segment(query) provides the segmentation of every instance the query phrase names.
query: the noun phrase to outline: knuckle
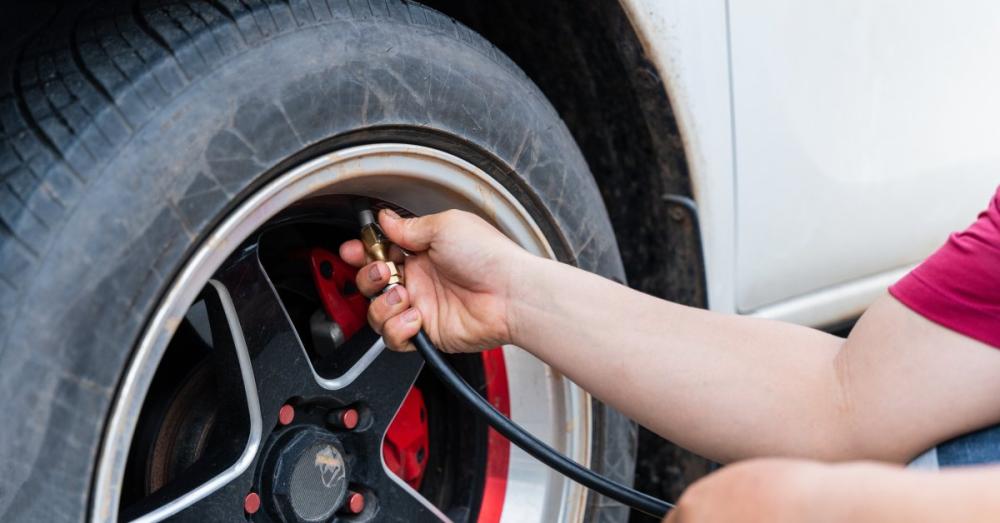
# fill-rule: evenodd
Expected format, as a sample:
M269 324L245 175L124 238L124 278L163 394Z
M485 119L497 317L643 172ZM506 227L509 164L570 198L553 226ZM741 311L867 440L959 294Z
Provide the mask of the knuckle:
M367 278L359 272L359 273L355 279L355 284L360 292L365 296L370 298L374 295L375 291L374 287L370 283Z
M386 343L386 345L395 350L400 350L405 348L406 342L405 338L400 331L400 327L397 325L387 324L383 337Z
M384 316L380 314L376 307L370 306L368 309L367 318L368 322L375 331L380 334L383 332L385 323Z
M368 311L374 311L374 316L384 323L389 318L392 307L388 303L387 298L387 294L383 293L375 298L371 303Z
M455 222L460 221L465 222L474 221L479 222L483 221L481 217L473 213L462 210L454 209L449 211L449 221Z
M467 220L474 215L466 211L455 209L450 209L441 216L442 219L437 221L436 225L438 230L439 229L446 224L450 224Z

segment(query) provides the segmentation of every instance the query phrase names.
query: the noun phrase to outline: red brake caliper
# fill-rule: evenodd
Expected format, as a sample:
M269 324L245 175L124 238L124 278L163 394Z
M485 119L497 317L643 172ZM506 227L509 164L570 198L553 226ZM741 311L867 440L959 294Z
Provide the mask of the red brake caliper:
M422 392L416 387L412 387L409 392L396 416L387 431L383 444L383 457L388 468L415 489L419 489L426 469L429 441L426 409Z
M418 388L412 387L386 433L383 444L383 458L390 471L416 489L420 487L428 461L429 442L427 416L423 395ZM314 281L326 313L340 328L346 342L366 324L368 300L355 290L354 283L357 271L337 256L324 249L316 248L309 251L310 266Z
M317 248L309 250L310 266L314 281L326 313L340 327L346 341L365 325L367 316L368 300L356 290L355 283L356 270L337 256L323 249Z

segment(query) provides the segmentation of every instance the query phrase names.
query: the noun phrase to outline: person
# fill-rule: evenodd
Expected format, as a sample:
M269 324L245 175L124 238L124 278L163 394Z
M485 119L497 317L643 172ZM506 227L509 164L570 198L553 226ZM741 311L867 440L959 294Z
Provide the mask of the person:
M985 466L926 472L901 466L940 442L1000 422L1000 204L1000 189L985 212L967 230L951 236L945 245L871 305L846 339L806 327L691 308L652 297L568 265L530 255L478 217L458 210L405 219L386 209L377 216L388 238L411 254L405 257L405 286L394 287L370 303L369 322L392 350L414 350L408 340L422 327L442 351L459 354L510 343L533 353L594 395L660 435L699 454L728 465L692 484L666 522L933 521L1000 521L1000 466ZM374 296L386 285L389 270L382 261L366 265L362 244L354 239L341 245L341 257L358 268L357 288Z

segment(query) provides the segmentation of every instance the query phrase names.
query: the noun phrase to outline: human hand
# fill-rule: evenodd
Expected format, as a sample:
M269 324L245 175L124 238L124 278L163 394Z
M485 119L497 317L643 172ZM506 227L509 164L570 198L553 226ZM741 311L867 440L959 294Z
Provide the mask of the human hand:
M881 521L889 512L879 510L879 487L898 474L899 468L881 464L867 463L827 464L813 461L771 458L750 460L729 465L691 485L680 498L675 509L669 513L663 523L709 523L738 521L746 523L766 522L770 523L864 521Z
M402 218L389 210L382 210L377 217L385 235L394 243L413 254L404 257L394 248L394 263L403 263L404 284L394 287L374 300L369 307L368 320L374 330L382 335L388 347L395 350L415 350L410 340L422 327L438 348L445 352L472 352L511 342L509 305L518 293L515 283L535 258L508 239L478 216L455 210L414 218ZM390 271L384 262L367 263L363 245L358 239L341 244L340 255L347 263L360 268L356 280L358 289L367 296L373 296L385 288Z

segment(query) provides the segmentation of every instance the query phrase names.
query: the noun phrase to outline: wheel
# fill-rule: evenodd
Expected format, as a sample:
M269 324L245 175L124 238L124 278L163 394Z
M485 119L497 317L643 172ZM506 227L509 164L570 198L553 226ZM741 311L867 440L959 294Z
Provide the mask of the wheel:
M605 210L583 158L554 110L523 73L480 37L443 15L410 2L180 2L154 6L107 3L83 12L67 7L21 47L10 72L16 89L2 98L4 198L0 225L0 388L9 423L0 424L0 510L8 519L45 521L75 519L314 521L623 521L625 508L588 493L502 441L422 374L419 356L389 352L363 323L365 303L349 283L352 271L335 257L337 243L358 233L353 210L361 200L419 215L452 208L478 213L527 249L621 281L623 272ZM508 346L479 355L451 358L460 372L511 417L557 449L618 481L631 481L636 433L632 424L524 352Z

